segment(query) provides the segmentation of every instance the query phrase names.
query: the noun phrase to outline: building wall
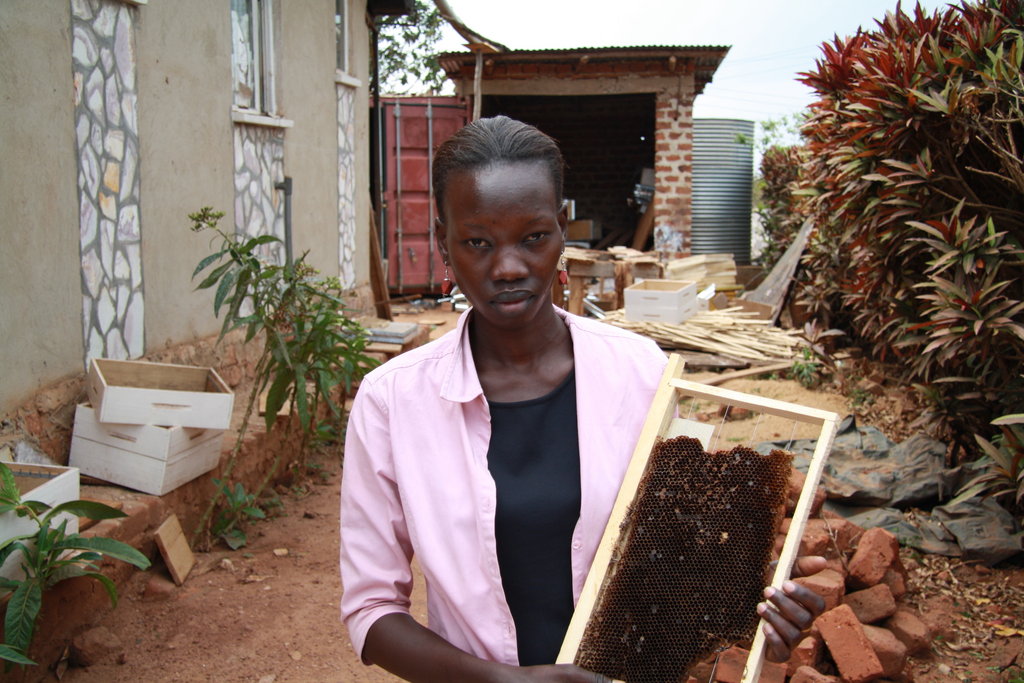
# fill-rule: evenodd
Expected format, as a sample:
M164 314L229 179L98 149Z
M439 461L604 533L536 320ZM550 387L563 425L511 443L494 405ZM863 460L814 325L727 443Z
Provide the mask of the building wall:
M656 106L655 155L655 193L654 204L655 248L660 251L685 254L689 254L692 246L692 194L693 134L692 98L674 93L660 93L657 98Z
M237 136L240 130L284 140L278 160L281 174L294 178L293 219L295 254L310 250L309 261L325 275L340 275L340 233L348 232L351 287L365 286L368 279L368 216L368 39L364 0L349 0L350 65L345 118L351 139L339 140L333 0L278 0L276 9L278 114L294 123L290 128L250 126L232 120L231 23L228 3L197 0L136 4L122 0L6 0L0 4L0 117L6 129L0 139L0 203L4 208L4 249L0 251L0 361L5 369L0 389L0 415L12 409L41 387L84 370L89 355L135 358L217 333L221 323L212 315L212 291L195 292L192 269L212 249L209 234L190 233L188 214L206 205L227 213L220 226L230 232L235 225ZM347 144L351 178L339 184L339 142ZM279 216L284 196L275 196L273 211ZM338 212L343 204L349 213L343 221ZM339 187L351 195L340 199Z
M145 326L147 351L214 333L220 328L212 313L212 291L196 292L191 275L196 264L210 252L209 236L190 233L188 214L208 205L227 214L220 224L228 230L232 224L233 171L230 15L225 4L203 0L181 0L175 3L153 2L140 8L136 39L140 151L142 260L146 307Z
M11 399L26 396L47 380L82 369L82 338L76 157L72 91L70 14L67 1L6 0L0 4L0 119L3 123L0 147L0 200L3 243L0 260L0 409Z

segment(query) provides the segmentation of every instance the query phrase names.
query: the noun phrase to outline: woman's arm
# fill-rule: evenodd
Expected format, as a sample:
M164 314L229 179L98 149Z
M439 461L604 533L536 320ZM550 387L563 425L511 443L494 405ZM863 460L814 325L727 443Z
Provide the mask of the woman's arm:
M529 667L516 667L483 660L460 650L417 622L410 615L397 613L383 616L372 625L366 637L363 654L367 660L408 681L415 683L448 683L452 681L471 683L514 683L518 682L565 683L608 683L608 678L568 665L560 665Z

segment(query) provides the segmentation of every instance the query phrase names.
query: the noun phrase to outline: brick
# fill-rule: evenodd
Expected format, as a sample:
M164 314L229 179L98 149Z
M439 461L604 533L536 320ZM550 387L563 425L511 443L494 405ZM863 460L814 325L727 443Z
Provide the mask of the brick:
M815 574L804 577L794 578L793 582L806 587L824 599L826 611L836 607L841 603L845 590L845 583L843 575L833 570L825 569Z
M908 589L906 574L894 568L889 568L883 576L882 583L888 586L894 597L897 600L907 593Z
M862 528L851 522L841 517L837 519L823 519L824 526L829 532L834 541L834 543L840 552L845 553L849 552L854 546L854 544L864 532Z
M102 520L93 525L81 533L84 538L100 537L112 537L116 534L119 527L121 519L108 519Z
M121 523L119 529L117 530L115 538L127 542L129 538L134 538L143 534L149 527L150 507L146 504L137 500L126 500L122 511L128 516L120 519Z
M898 557L899 546L896 538L893 534L882 528L872 528L865 532L861 537L856 550L848 565L849 572L848 579L851 588L858 589L867 588L881 582L886 572Z
M810 519L805 527L798 554L802 556L809 555L818 555L823 556L829 551L832 545L830 535L824 524L824 520L818 519Z
M873 624L891 616L896 612L897 607L895 599L888 585L882 583L870 588L850 593L845 596L842 601L851 607L861 623L866 624Z
M840 683L840 679L834 676L826 675L819 672L815 669L809 666L800 666L794 673L790 679L790 683Z
M931 634L929 628L913 612L905 608L899 608L894 615L884 622L884 626L892 632L907 648L908 654L914 654L925 650L930 646Z
M809 667L816 668L821 659L822 651L822 644L821 640L812 636L806 636L793 648L790 658L786 663L787 671L790 676L794 675L800 667Z
M883 667L883 675L889 678L897 677L902 671L906 662L907 654L907 648L890 630L865 624L864 631L866 636Z
M714 680L720 683L738 683L742 681L744 669L750 651L734 646L721 653L715 668L715 676ZM785 666L774 662L764 661L758 679L759 683L785 683L787 670Z
M882 675L883 667L853 610L848 605L841 605L822 614L815 622L843 680L847 683L864 683Z

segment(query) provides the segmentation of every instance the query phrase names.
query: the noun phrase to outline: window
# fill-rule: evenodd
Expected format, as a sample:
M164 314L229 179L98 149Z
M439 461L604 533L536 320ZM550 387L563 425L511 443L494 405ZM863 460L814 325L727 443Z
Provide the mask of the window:
M336 44L336 67L338 71L348 72L347 17L347 4L348 0L336 0L335 26Z
M234 105L239 108L269 115L276 114L274 79L274 53L273 0L231 0L232 44L234 95Z

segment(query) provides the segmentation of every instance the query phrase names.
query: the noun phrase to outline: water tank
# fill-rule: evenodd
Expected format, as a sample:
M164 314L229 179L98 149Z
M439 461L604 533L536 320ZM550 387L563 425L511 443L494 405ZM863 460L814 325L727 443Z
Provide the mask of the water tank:
M737 264L749 264L750 258L753 169L753 146L755 127L755 121L733 119L704 119L693 120L692 223L692 254L732 253Z

